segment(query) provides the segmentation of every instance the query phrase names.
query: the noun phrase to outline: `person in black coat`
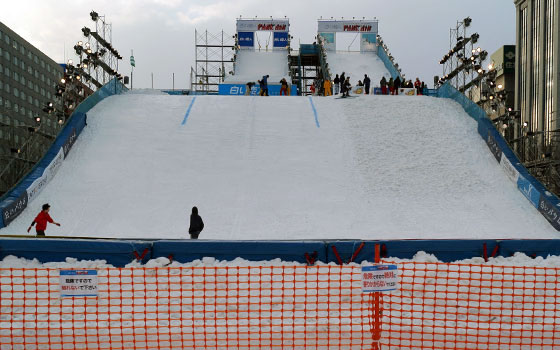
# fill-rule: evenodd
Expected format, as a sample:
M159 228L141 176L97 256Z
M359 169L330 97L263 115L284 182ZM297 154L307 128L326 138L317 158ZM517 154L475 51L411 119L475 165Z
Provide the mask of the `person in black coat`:
M401 86L401 82L400 77L397 77L394 81L394 89L395 93L393 94L398 95L398 90Z
M371 80L370 79L367 75L366 73L364 76L363 85L364 83L365 94L369 94Z
M204 224L202 218L198 215L198 211L197 207L193 207L192 209L192 213L190 217L190 223L189 232L191 239L198 239L199 234L200 234L204 227Z
M346 80L345 73L346 72L342 72L341 76L340 77L340 89L342 93L343 87L343 86Z
M337 73L333 81L334 83L335 96L336 95L338 95L340 86L339 85L340 83L340 79L338 74Z

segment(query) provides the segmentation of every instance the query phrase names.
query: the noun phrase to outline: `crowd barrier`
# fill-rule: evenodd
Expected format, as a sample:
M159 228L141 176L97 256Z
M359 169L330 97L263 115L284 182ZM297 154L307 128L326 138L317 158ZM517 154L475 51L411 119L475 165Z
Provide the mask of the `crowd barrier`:
M417 252L422 251L433 255L441 261L448 262L474 258L509 257L519 252L533 258L554 255L560 256L560 240L405 240L383 241L333 240L317 241L231 241L195 240L125 240L42 238L4 238L0 236L0 261L9 255L29 259L36 259L41 262L56 262L65 261L67 257L83 260L104 260L115 267L123 267L133 261L145 262L151 259L163 257L182 263L190 262L207 257L225 261L231 261L240 258L251 261L276 260L304 263L311 265L320 262L342 264L353 262L371 261L375 244L380 244L382 257L390 256L401 259L412 259Z
M120 93L127 88L122 83L115 78L87 98L77 106L64 127L60 132L47 152L42 158L24 178L9 191L0 198L0 210L1 214L0 223L0 229L7 226L24 211L27 206L42 190L55 175L63 161L67 156L76 140L87 123L87 112L103 99L109 96Z
M438 93L438 97L450 98L458 102L469 115L478 122L478 133L486 142L490 150L502 167L505 172L519 190L531 203L551 224L556 229L560 231L560 200L553 194L546 190L545 186L532 176L520 161L503 137L494 126L483 109L456 89L448 82L439 88Z
M205 349L418 349L556 349L560 344L559 268L547 268L415 262L397 263L399 280L397 291L362 293L362 269L357 265L290 266L280 263L276 266L166 267L148 268L101 268L94 271L70 271L47 268L0 269L1 290L0 345L1 349ZM69 285L90 285L84 296L68 296Z

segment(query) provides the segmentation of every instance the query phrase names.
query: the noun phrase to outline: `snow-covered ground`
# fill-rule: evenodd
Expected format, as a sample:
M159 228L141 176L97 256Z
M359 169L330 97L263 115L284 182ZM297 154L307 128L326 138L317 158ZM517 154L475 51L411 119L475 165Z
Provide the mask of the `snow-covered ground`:
M389 80L390 75L380 58L373 52L362 53L358 52L347 52L340 51L336 52L327 52L327 60L333 80L335 75L344 72L346 77L350 77L350 82L352 86L356 86L359 80L363 81L364 77L364 74L367 74L371 80L371 87L379 86L379 82L384 75Z
M198 96L187 119L185 114L193 96L125 94L106 99L88 113L88 124L56 176L18 219L2 230L0 234L24 234L43 203L51 203L51 216L63 226L48 226L47 235L155 238L187 238L191 207L197 205L205 223L202 239L318 239L489 238L557 238L558 234L506 176L476 131L476 124L454 101L420 96L364 96L350 100L315 97L316 119L309 99L302 97L252 97Z
M268 80L269 83L279 83L282 78L286 78L287 81L290 82L288 62L288 51L266 51L238 50L235 66L235 75L228 75L225 79L226 83L240 83L245 84L248 82L258 82L265 74L270 76Z

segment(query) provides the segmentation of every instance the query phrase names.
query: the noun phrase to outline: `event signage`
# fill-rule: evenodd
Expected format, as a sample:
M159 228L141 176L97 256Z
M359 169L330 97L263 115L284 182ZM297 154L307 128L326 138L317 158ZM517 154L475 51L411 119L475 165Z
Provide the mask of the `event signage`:
M500 164L507 176L517 185L519 176L519 172L517 170L512 164L508 158L502 154Z
M77 136L76 129L73 127L69 136L63 146L64 154L64 158L66 158L75 141L76 141Z
M396 290L398 285L398 269L397 265L377 265L373 266L361 266L362 286L362 292L364 293L389 291Z
M3 215L4 226L8 225L23 212L23 210L27 207L28 201L27 191L23 191L23 193L14 201L3 209L2 215Z
M490 150L497 160L499 162L501 162L502 152L497 142L493 136L491 134L490 130L488 130L487 144Z
M276 32L274 33L273 46L275 48L284 48L288 46L288 33L286 32Z
M247 19L237 19L237 32L247 32L262 31L285 32L289 32L289 19L282 19L278 20L274 19L267 20L265 19L261 20L257 19L253 20Z
M555 229L560 230L560 208L555 206L545 199L545 195L541 196L538 209L552 225Z
M254 32L239 32L237 33L238 37L238 42L240 47L253 47L254 45Z
M64 270L60 269L60 297L73 297L96 296L98 295L98 277L97 270Z
M539 209L540 199L540 194L538 190L531 184L531 182L526 179L521 175L518 176L517 186L520 192L532 203L535 208Z
M378 20L320 20L318 22L318 33L327 32L339 32L362 33L378 33Z
M55 158L51 162L45 169L42 175L36 179L27 189L28 203L33 201L46 185L55 175L62 164L64 157L64 153L61 147Z

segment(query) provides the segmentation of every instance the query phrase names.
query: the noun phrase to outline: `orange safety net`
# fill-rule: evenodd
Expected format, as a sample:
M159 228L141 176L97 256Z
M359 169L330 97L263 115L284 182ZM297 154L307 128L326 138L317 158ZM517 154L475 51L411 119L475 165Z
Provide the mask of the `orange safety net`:
M98 269L98 295L86 297L61 297L59 270L48 268L16 268L0 269L0 349L265 349L556 349L560 348L559 268L514 267L433 263L399 262L399 290L382 293L361 293L361 269L359 265L285 266L259 266L103 268Z

